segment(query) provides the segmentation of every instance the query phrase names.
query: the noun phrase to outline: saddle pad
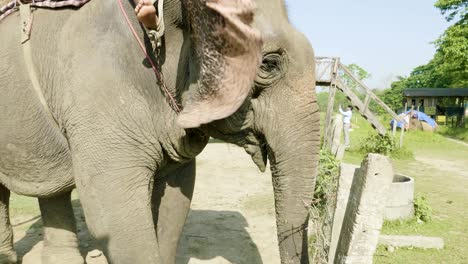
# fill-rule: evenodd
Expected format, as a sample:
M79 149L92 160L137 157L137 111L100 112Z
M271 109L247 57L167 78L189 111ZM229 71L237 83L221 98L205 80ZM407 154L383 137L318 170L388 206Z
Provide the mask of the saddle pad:
M35 0L31 1L25 1L31 4L31 7L55 8L68 7L81 7L91 0ZM6 17L12 13L18 10L18 6L22 4L17 0L12 0L4 6L0 8L0 22Z

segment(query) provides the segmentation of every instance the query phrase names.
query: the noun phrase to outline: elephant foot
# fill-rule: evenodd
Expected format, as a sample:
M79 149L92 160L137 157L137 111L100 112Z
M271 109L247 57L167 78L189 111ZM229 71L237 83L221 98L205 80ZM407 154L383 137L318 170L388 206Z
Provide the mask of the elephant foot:
M42 264L64 264L62 263L71 264L85 264L84 258L81 255L78 248L63 247L52 247L48 246L50 247L45 247L42 253Z
M12 251L0 251L0 264L14 264L18 263L18 259L17 255L15 251L11 250Z

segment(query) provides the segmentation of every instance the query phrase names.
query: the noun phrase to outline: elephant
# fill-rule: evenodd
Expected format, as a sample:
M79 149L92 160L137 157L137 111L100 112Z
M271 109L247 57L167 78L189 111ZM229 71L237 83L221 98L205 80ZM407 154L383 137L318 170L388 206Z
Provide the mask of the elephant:
M42 263L84 263L79 251L70 193L77 188L88 227L111 263L175 263L177 244L190 207L196 177L196 157L213 137L243 147L261 171L265 171L268 159L270 164L275 201L278 243L282 263L309 263L307 243L308 211L312 199L318 165L320 138L318 107L316 100L314 51L305 36L292 26L283 0L164 0L165 33L157 53L150 55L164 81L159 81L132 35L116 1L101 1L93 0L79 9L35 10L30 44L33 66L41 93L35 90L20 41L20 17L16 13L0 22L0 203L0 263L15 263L18 259L13 249L12 228L9 219L9 192L38 198L44 229ZM149 51L151 46L147 35L134 16L130 16L130 22ZM130 15L135 5L134 0L123 0L123 9ZM179 112L167 100L171 93L183 109ZM162 92L161 86L166 86L169 92Z

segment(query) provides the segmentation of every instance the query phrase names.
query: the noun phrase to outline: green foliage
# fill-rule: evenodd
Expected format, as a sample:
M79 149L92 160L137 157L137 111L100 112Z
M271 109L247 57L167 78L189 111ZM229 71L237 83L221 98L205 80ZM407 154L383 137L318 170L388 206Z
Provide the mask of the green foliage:
M320 112L326 112L328 104L328 99L329 95L328 91L326 92L321 92L317 93L317 100ZM334 110L337 111L338 107L340 104L344 106L348 105L351 103L350 102L345 96L342 92L338 91L335 95L334 106Z
M318 92L317 95L317 101L320 113L321 112L326 112L328 101L329 93L327 92Z
M353 63L354 64L351 64L347 65L347 67L353 74L357 79L362 80L367 79L371 77L371 74L369 73L364 69L358 65ZM348 85L350 81L350 79L345 76L343 76L345 80L345 81ZM351 83L350 86L352 86Z
M432 209L429 204L425 195L421 194L417 194L415 199L414 200L414 205L415 215L416 219L418 219L426 223L431 221L432 219Z
M384 102L391 107L394 111L401 108L403 99L402 90L406 88L457 88L468 87L468 55L468 17L467 13L468 7L468 0L438 0L434 5L445 15L447 20L456 22L447 29L434 43L437 49L435 55L427 64L416 67L407 78L400 78L392 84L390 89L385 90L381 97Z
M435 7L437 7L446 17L447 21L451 21L452 20L458 16L460 18L466 18L468 6L468 1L466 0L439 0L435 3Z
M463 141L467 143L468 143L468 128L452 128L444 126L439 126L439 128L437 132L442 135L446 136Z
M354 79L350 77L344 72L339 72L340 77L346 85L348 87L355 91L355 92L362 100L365 95L362 92L362 90L358 90L356 89L360 86L359 85ZM370 73L369 73L357 64L348 64L347 67L354 77L361 81L371 77Z
M362 141L361 144L360 150L365 153L376 153L386 155L390 155L396 148L396 144L394 139L388 132L387 134L383 136L378 134L371 135Z
M456 22L445 31L443 35L434 42L437 48L436 56L434 57L440 65L437 65L436 70L442 73L447 74L450 80L448 87L468 87L468 80L466 77L468 73L468 12L468 0L438 0L435 5L446 17L447 21L457 20Z
M441 37L434 42L437 48L436 54L433 60L435 76L443 77L443 83L441 87L453 88L468 87L468 67L468 19L465 19L458 22L447 29Z
M339 173L339 163L330 152L322 149L320 152L319 167L314 193L313 200L309 212L312 220L312 224L309 228L310 232L309 241L310 263L325 263L327 260L327 250L330 246L331 228L333 221L333 210L335 206L337 189L337 184Z
M363 80L371 77L371 75L365 70L356 64L350 64L346 66L353 74L356 77L360 80ZM341 91L336 91L335 98L333 106L336 112L339 105L346 106L352 103L350 101ZM326 92L321 92L317 93L317 99L319 107L319 111L326 112L328 104L328 98L329 94L327 90ZM347 86L353 89L357 88L357 83L342 72L340 74L343 81ZM357 95L362 97L365 96L358 92Z
M403 89L407 88L405 82L405 78L401 77L399 77L399 81L393 82L390 89L385 89L380 96L380 97L384 102L386 105L390 107L393 111L398 112L398 110L402 108L403 96Z
M339 174L339 162L330 152L325 150L320 150L319 168L318 175L316 181L315 188L314 192L313 205L318 208L320 212L323 212L326 207L329 196L336 194L336 184Z
M359 152L363 154L372 153L376 153L386 155L391 157L395 159L410 160L415 159L412 151L404 147L398 148L394 138L391 134L387 133L387 134L383 136L378 134L373 134L369 136L362 141L360 145Z
M387 115L387 111L382 107L374 100L371 100L369 105L369 109L374 113L375 113L379 116L383 116ZM376 95L382 99L385 91L380 89L374 89L373 92Z

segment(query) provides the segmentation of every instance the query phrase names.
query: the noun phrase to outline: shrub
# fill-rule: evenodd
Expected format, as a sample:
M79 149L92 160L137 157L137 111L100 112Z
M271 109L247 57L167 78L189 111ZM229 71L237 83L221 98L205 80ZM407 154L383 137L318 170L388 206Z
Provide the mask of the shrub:
M316 207L322 212L325 209L327 202L329 196L336 193L336 185L339 173L339 162L330 152L325 150L321 150L320 153L319 165L319 169L316 181L314 193L313 204Z
M376 153L386 155L390 155L396 148L396 144L394 138L388 133L384 135L383 136L378 134L374 135L370 135L369 137L365 138L361 145L360 150L365 153Z
M413 155L412 151L404 147L398 148L394 137L389 133L383 136L378 134L371 135L366 138L361 142L359 150L362 154L372 153L376 153L386 155L391 157L395 159L414 159L414 155Z
M321 150L320 152L319 167L313 198L312 204L310 209L311 221L309 241L309 248L311 263L326 263L327 259L328 250L330 246L331 236L331 227L333 223L333 211L336 201L337 184L339 173L339 162L329 151Z
M414 205L415 215L416 219L420 220L424 222L430 222L432 218L432 210L427 200L425 195L421 194L417 194L415 199L414 201Z

